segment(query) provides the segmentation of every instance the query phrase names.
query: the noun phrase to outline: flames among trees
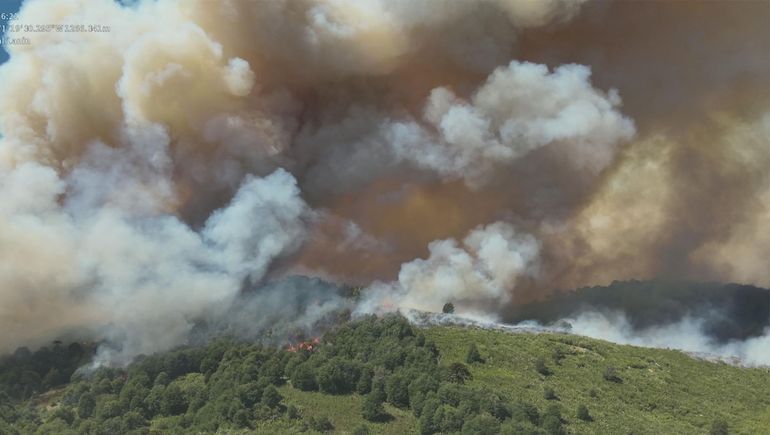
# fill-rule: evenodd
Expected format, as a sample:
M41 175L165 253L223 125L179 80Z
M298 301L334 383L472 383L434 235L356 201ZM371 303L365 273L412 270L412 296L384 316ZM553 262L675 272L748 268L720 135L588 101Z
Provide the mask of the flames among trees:
M301 341L293 344L291 342L287 347L286 351L294 353L302 351L313 352L316 347L320 344L320 338L315 337L310 340L305 341Z

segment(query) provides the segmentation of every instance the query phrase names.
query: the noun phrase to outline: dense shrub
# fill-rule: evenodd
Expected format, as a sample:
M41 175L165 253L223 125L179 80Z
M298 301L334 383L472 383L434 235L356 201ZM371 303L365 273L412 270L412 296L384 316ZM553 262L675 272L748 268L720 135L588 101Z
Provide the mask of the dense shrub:
M554 389L550 387L545 387L544 390L544 399L549 400L555 400L558 398L555 393Z
M275 408L279 405L283 398L282 397L277 390L273 385L268 385L264 390L262 394L261 404L269 408Z
M360 375L360 366L354 362L338 357L331 359L318 369L316 377L320 390L325 393L330 394L347 394L354 391Z
M602 375L605 380L608 381L616 383L621 383L622 381L615 368L610 366L611 367L606 367Z
M385 420L388 416L384 408L382 399L380 395L373 392L365 397L362 407L362 414L363 418L369 421L376 422Z
M564 433L561 412L558 406L553 404L548 406L543 416L542 425L543 428L548 435L560 435Z
M500 429L500 424L494 417L484 414L473 417L466 421L462 428L462 435L482 435L497 434Z
M587 407L583 404L580 404L577 408L576 414L577 418L578 418L584 421L592 421L592 418Z
M466 363L470 364L477 363L483 363L484 361L476 346L473 342L469 347L466 356Z
M446 380L450 382L462 384L466 381L471 379L472 376L468 368L463 363L455 362L450 365L446 371Z
M293 387L303 391L314 391L318 389L318 385L316 379L315 374L312 368L305 364L300 364L294 371L291 380Z
M400 408L407 408L409 405L409 390L408 392L409 379L403 374L397 373L388 377L385 386L386 395L388 403Z

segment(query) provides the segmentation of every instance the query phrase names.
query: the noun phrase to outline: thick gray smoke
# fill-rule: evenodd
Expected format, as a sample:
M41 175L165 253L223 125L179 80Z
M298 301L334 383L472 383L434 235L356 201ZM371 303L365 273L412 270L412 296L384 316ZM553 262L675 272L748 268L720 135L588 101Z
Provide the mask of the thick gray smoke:
M253 338L275 339L294 330L306 331L341 308L365 313L408 308L436 310L450 298L464 314L494 319L519 303L542 297L551 290L661 274L770 284L770 276L760 259L767 250L770 193L766 84L770 68L761 1L726 21L722 2L705 2L693 19L672 2L650 16L627 13L633 2L585 2L581 0L479 0L442 2L405 0L136 1L127 6L112 0L26 0L19 14L20 25L100 25L108 32L26 32L20 26L7 36L27 36L31 44L9 46L10 60L0 67L0 331L0 353L70 335L106 341L100 361L121 363L136 355L171 348L217 328ZM647 26L628 42L646 60L651 49L633 38L646 38L659 15L675 17L676 29L718 40L693 60L682 38L669 38L672 62L659 68L661 80L672 77L686 104L712 103L695 111L704 129L685 135L684 115L654 118L662 109L639 90L647 74L632 53L616 62L618 38L593 38L642 18ZM299 273L364 287L359 307L319 282L281 281L285 276ZM686 84L678 77L678 63L694 77Z

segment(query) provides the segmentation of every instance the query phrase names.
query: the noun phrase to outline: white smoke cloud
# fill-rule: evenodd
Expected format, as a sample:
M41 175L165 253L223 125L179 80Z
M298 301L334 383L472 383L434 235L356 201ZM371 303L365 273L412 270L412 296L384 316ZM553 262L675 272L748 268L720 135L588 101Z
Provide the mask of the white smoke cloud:
M479 189L497 174L502 173L513 163L539 148L548 146L554 148L554 154L578 170L594 176L612 162L620 146L635 135L634 123L618 111L622 101L614 88L605 93L593 87L590 80L590 68L580 65L563 65L550 72L546 65L514 61L505 66L497 68L466 102L449 89L441 86L432 90L424 106L422 120L407 117L395 118L368 106L354 106L335 119L327 120L318 128L308 127L298 136L297 144L302 150L324 149L319 161L310 171L309 189L336 191L356 186L381 176L403 162L435 173L444 179L463 179L469 187Z
M396 122L390 126L386 136L398 155L424 168L432 169L446 177L463 177L469 185L478 187L498 167L521 157L538 148L553 144L577 167L596 172L604 168L612 161L618 144L631 138L635 132L633 122L618 112L620 98L614 89L605 94L593 88L590 82L590 69L581 65L562 65L550 73L545 65L514 61L507 66L496 69L482 86L476 90L467 103L446 88L437 88L433 90L425 107L424 118L437 134L431 134L416 122Z
M634 329L623 313L604 313L588 311L563 320L572 325L571 332L616 343L647 347L675 349L693 353L700 357L720 358L725 361L734 361L737 357L738 363L751 366L758 365L770 365L770 331L766 331L763 335L743 340L735 340L725 343L718 343L704 332L705 317L686 317L676 322L642 329Z
M376 312L381 310L412 309L439 312L445 302L452 302L456 305L458 313L479 317L487 317L500 305L510 302L517 280L524 277L533 277L537 275L537 263L540 245L532 235L517 233L510 224L499 222L485 226L480 226L470 232L461 243L453 239L437 240L428 245L429 257L425 259L416 259L401 266L397 281L388 283L376 283L366 290L366 295L358 310L364 312Z
M4 331L0 346L6 350L21 345L32 345L62 331L91 330L95 337L108 337L121 348L119 354L109 356L113 361L165 349L184 341L196 320L224 311L239 293L244 279L255 281L261 278L272 260L295 250L304 236L305 227L302 220L309 212L291 175L281 169L266 178L247 177L229 205L214 213L199 232L172 215L138 213L107 203L95 208L84 208L85 201L79 201L76 213L70 212L67 201L59 202L68 185L51 168L26 163L0 177L0 196L4 200L0 215L0 256L3 266L0 276L0 326Z

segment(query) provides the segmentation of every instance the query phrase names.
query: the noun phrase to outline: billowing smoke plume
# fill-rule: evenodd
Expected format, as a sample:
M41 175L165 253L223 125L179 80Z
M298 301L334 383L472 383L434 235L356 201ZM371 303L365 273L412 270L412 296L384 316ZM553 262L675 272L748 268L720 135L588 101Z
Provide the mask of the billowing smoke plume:
M540 244L530 234L517 234L512 226L500 222L475 229L466 236L461 245L454 239L433 241L428 247L430 253L428 259L418 259L402 265L396 283L376 283L368 289L367 298L358 307L365 311L400 308L430 311L440 311L445 301L454 301L460 306L459 313L472 316L481 316L493 312L496 305L509 302L512 290L519 279L532 278L537 271L536 263Z
M243 281L256 281L262 277L271 261L297 248L305 232L302 220L308 210L291 175L281 169L264 178L246 177L230 203L214 213L200 230L195 231L172 215L149 215L121 204L100 204L99 208L83 207L88 202L75 192L61 200L66 188L87 181L82 179L59 179L51 168L25 163L6 174L0 194L3 198L0 231L4 246L1 257L3 264L2 321L5 332L1 344L4 348L35 343L43 336L69 330L99 328L104 330L93 332L95 336L116 335L126 353L133 355L167 348L185 340L195 318L226 310L238 294Z
M7 46L12 58L0 67L0 330L0 352L69 335L104 340L103 360L120 362L135 355L165 349L206 334L209 327L276 339L348 308L360 311L406 308L436 309L451 299L463 313L504 319L514 304L544 297L549 291L623 279L661 276L744 281L770 286L770 277L760 260L767 249L770 193L767 102L770 59L766 2L705 2L696 6L668 3L499 0L440 2L403 0L139 1L126 6L112 0L29 0L22 5L20 25L99 25L108 31L23 33L31 44ZM359 308L319 282L285 281L285 276L299 273L364 288Z
M634 125L615 110L621 101L614 89L606 96L594 89L589 82L590 69L579 65L564 65L550 73L545 65L515 62L507 66L499 68L492 73L485 84L475 91L470 102L463 102L448 88L436 88L431 92L424 114L425 121L438 132L438 139L427 133L415 122L393 124L386 135L387 142L395 148L397 154L421 167L434 170L447 177L464 177L471 186L477 186L496 169L545 145L556 147L574 164L597 172L609 164L619 141L629 139L634 133Z

